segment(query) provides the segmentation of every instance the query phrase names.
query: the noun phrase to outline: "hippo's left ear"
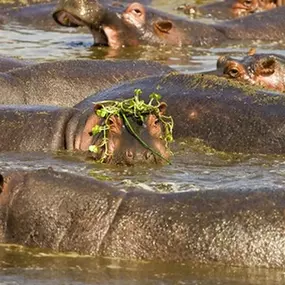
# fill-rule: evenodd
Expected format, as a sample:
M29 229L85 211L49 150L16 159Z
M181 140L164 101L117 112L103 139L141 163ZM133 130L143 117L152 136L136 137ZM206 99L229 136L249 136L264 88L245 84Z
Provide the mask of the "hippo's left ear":
M254 68L257 75L268 76L274 73L276 66L277 61L275 57L273 56L269 56L267 57L262 58L255 64Z
M165 114L167 108L167 104L165 102L161 102L158 108L159 108L160 114L161 115Z
M94 112L89 116L88 117L85 123L83 130L80 135L80 139L78 142L79 145L76 145L76 148L84 151L88 150L89 147L92 141L92 128L99 123L100 119L96 113L97 110L103 107L101 106L103 105L97 104L94 107Z
M155 27L161 32L166 33L170 33L168 32L172 29L173 25L171 21L163 20L159 20L161 21L156 21L154 24Z

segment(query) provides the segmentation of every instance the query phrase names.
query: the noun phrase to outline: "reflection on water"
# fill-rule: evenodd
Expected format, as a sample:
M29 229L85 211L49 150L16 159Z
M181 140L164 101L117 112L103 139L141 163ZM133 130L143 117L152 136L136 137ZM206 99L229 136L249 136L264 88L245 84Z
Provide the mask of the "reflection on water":
M65 284L71 285L104 284L108 285L115 284L119 285L130 284L158 284L160 285L169 284L217 285L218 284L239 285L246 284L259 285L284 284L284 271L255 268L255 269L209 265L200 266L191 263L177 264L148 262L148 263L81 256L73 254L58 254L46 251L8 245L0 247L0 284L11 285L25 284L34 285L44 284L45 285L54 285Z
M108 181L113 185L128 187L135 186L154 191L165 191L169 192L214 190L221 189L257 189L262 186L273 189L284 188L285 172L285 163L283 157L264 156L247 156L208 152L202 151L191 145L182 150L181 145L176 149L172 164L161 167L151 167L141 166L133 168L108 166L85 161L83 157L64 153L50 154L37 153L29 154L0 153L0 170L4 171L18 168L25 169L38 169L52 166L55 170L66 171L83 175L90 175L100 180ZM93 258L74 255L62 255L20 247L2 245L0 249L0 285L33 284L72 284L77 285L82 284L178 284L213 285L220 284L224 285L245 284L285 284L285 276L282 270L269 270L261 268L239 268L214 265L204 266L189 264L140 263L118 260ZM167 64L180 71L187 73L206 71L215 68L217 57L227 53L239 57L245 54L250 47L257 47L258 52L273 52L285 55L284 45L277 43L270 43L262 44L258 41L253 43L240 42L234 43L230 46L209 49L188 47L180 48L158 48L146 47L115 50L104 47L92 48L92 36L83 29L77 30L59 27L53 31L44 31L11 23L0 26L0 54L39 61L82 58L101 59L115 59L119 58L132 59L145 59L154 60ZM173 8L186 2L184 1L154 0L153 5L168 12L173 12Z

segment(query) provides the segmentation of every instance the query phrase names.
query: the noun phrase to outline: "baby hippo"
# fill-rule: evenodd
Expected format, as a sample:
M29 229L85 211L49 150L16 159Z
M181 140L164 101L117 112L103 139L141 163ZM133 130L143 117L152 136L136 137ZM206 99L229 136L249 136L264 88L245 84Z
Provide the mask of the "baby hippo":
M232 58L228 56L222 56L218 59L217 64L217 73L231 79L242 81L255 85L261 86L265 88L281 92L285 92L285 57L280 55L270 54L254 54L250 53L250 54L246 56L240 60Z
M2 105L0 108L0 128L1 134L0 147L0 151L54 151L61 150L82 151L91 154L90 156L97 161L114 164L132 165L139 162L156 163L165 162L168 158L170 154L168 150L166 141L164 139L164 130L162 122L158 116L154 114L149 114L144 117L144 122L142 123L129 117L128 123L131 124L126 126L125 122L121 117L113 115L108 118L108 129L104 132L94 133L93 128L97 126L102 128L105 124L104 119L96 113L102 108L102 104L96 104L92 113L83 112L78 109L46 106L22 106ZM159 107L161 114L165 112L166 108L166 103L161 103ZM130 130L135 130L137 134L144 143L137 139ZM90 151L93 147L93 152Z

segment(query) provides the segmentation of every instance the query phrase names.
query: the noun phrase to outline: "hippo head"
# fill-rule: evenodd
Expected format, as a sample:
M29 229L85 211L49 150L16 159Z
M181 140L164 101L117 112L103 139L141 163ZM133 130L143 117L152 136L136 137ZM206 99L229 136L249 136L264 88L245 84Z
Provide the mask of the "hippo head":
M160 44L181 45L183 36L175 26L170 16L164 13L145 6L139 3L132 3L128 5L119 5L109 1L105 3L101 0L100 4L97 0L62 0L53 14L55 21L61 25L74 27L84 25L88 27L93 35L94 39L94 45L106 45L114 48L118 48L126 46L137 46L141 44Z
M232 5L232 12L235 17L246 16L252 13L259 12L272 9L277 7L277 0L236 0Z
M89 151L90 156L94 159L101 162L113 164L133 165L137 163L164 163L171 155L164 137L165 130L161 121L155 114L148 114L144 119L144 123L131 117L128 117L128 123L131 125L126 125L125 121L121 117L114 115L108 119L108 129L104 137L104 131L94 135L92 131L95 126L102 126L105 124L105 120L97 115L97 111L102 108L102 104L96 104L93 111L77 127L74 149L85 151ZM166 109L166 104L162 102L159 107L160 113L163 114ZM97 151L92 153L89 146L96 147ZM139 139L135 137L131 130L134 130Z
M256 85L282 92L285 90L285 70L284 66L285 62L285 59L280 56L264 54L252 54L247 56L240 60L234 59L230 57L224 56L220 57L217 62L217 70L224 76L228 78L247 82L253 85Z
M99 45L107 45L107 39L103 31L101 31L100 24L102 20L104 13L104 9L102 5L96 0L60 0L53 13L53 17L56 22L60 25L68 27L72 27L87 26L92 30L95 43Z

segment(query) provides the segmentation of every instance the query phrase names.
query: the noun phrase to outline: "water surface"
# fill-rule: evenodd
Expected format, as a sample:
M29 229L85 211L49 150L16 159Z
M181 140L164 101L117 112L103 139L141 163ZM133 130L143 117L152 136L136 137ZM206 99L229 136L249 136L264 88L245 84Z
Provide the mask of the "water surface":
M62 153L47 154L43 153L28 153L24 154L8 153L0 153L0 169L4 171L14 169L38 169L52 167L56 170L91 176L121 188L126 188L134 186L152 191L163 191L172 192L229 189L257 189L261 187L272 189L284 188L285 174L285 160L283 156L248 155L219 153L208 150L189 142L177 141L172 164L158 167L119 167L102 165L85 161L84 157ZM81 285L94 284L140 284L163 284L228 285L247 284L285 284L284 271L259 268L240 268L215 265L207 266L191 264L182 264L148 263L78 256L73 254L65 255L37 249L28 249L23 247L2 245L0 249L0 285L33 284L44 284L48 285L67 284ZM228 53L238 57L242 56L252 47L256 47L258 52L272 52L285 55L283 43L237 42L229 46L208 49L187 47L181 48L154 48L148 47L113 50L105 47L97 48L92 47L92 37L84 29L76 30L58 27L53 32L24 26L14 22L0 26L0 54L41 62L63 59L146 59L160 61L184 73L194 73L213 69L219 56ZM168 12L177 13L173 8L186 1L165 1L155 0L153 6ZM209 19L200 19L200 21L212 21Z

